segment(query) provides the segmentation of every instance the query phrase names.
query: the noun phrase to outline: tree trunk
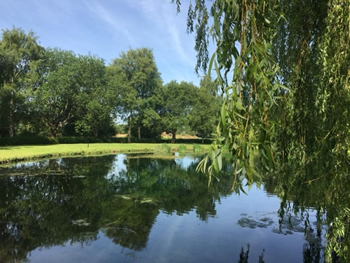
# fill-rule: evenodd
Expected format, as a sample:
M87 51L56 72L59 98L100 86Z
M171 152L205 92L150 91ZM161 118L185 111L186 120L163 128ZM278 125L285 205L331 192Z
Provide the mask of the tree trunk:
M13 138L14 136L14 128L13 111L13 106L14 102L13 99L13 95L11 95L10 103L9 116L9 132L10 138Z
M141 135L140 126L142 125L138 124L138 137L139 141L141 139Z
M129 120L128 133L128 143L132 142L131 141L131 128L132 116L129 116Z
M97 138L98 136L98 128L94 128L93 131L93 136Z
M176 141L176 130L173 130L172 133L172 141L170 142L175 143Z
M53 125L51 125L50 128L51 138L56 138L57 132L57 130L55 126Z
M204 136L202 134L202 144L204 144Z

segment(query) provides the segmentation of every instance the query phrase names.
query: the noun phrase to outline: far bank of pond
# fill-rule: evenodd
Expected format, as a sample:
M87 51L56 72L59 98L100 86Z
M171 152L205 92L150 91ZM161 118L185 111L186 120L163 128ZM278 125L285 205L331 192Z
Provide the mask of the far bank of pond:
M173 152L192 153L205 152L209 149L210 145L200 144L174 144L166 143L168 144L146 143L97 143L89 144L86 143L82 144L64 144L32 146L0 146L0 165L4 165L17 162L35 160L49 158L75 156L87 156L102 155L118 153L169 153Z

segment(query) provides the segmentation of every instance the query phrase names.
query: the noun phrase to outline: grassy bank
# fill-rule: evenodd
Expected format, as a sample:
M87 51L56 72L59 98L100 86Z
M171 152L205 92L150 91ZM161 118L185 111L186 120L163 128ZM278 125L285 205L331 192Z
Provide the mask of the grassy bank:
M71 156L75 156L79 155L83 156L119 153L123 153L138 152L142 153L153 152L157 153L182 152L193 152L206 151L209 149L209 145L183 144L163 144L133 143L129 144L113 143L99 143L89 144L62 144L39 146L6 146L0 147L0 164L5 164L23 161L36 160L38 159Z

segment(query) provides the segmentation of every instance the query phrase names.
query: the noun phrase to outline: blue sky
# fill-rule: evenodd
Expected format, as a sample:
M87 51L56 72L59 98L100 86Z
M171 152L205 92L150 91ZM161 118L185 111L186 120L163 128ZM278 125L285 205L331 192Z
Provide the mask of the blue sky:
M187 35L186 30L186 21L188 1L182 1L182 12L177 14L175 4L170 4L170 0L0 0L0 29L10 29L14 26L22 28L28 33L31 29L39 38L40 44L45 47L56 47L66 50L71 50L78 54L86 55L90 53L105 59L107 65L111 63L112 59L119 57L120 52L143 47L152 48L157 65L164 83L168 83L172 80L193 82L195 85L199 85L199 79L194 71L196 60L196 53L194 49L194 34Z

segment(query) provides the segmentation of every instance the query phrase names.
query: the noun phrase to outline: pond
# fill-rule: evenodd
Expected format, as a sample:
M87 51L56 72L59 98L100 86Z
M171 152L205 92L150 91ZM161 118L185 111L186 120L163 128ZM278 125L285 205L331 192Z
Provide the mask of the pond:
M240 191L231 191L233 176L223 176L208 187L208 177L195 171L200 158L191 156L181 156L159 159L148 156L119 154L99 157L67 158L26 163L0 169L0 262L203 262L264 262L268 263L281 262L324 262L325 238L326 231L325 214L318 207L307 204L304 200L297 205L293 193L285 193L287 189L284 184L278 184L274 178L269 178L260 187L256 185L246 186L244 181L239 182Z

